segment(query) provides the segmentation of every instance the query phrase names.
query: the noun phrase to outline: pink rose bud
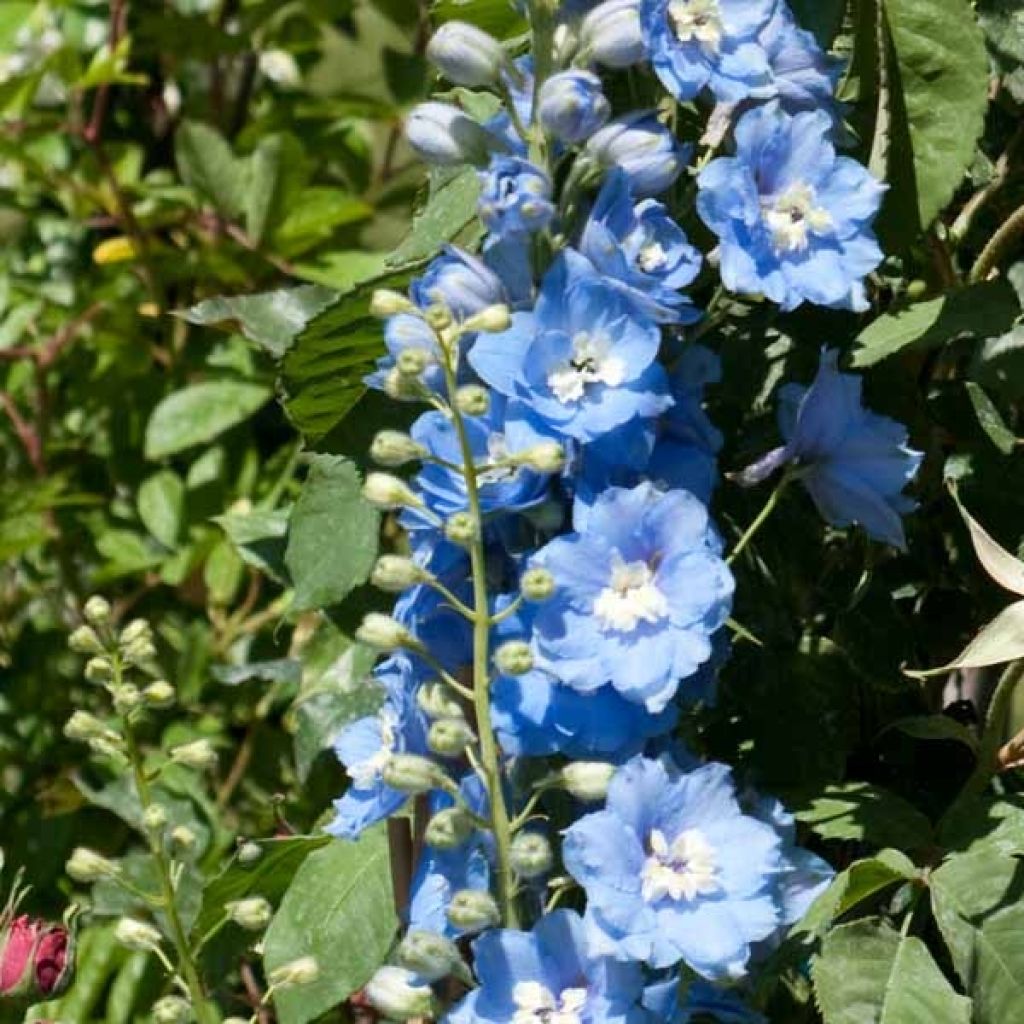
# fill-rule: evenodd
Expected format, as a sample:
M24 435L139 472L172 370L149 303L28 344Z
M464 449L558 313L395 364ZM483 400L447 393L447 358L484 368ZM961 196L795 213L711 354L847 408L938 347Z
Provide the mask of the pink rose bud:
M70 979L73 958L71 937L66 927L21 915L9 921L0 938L0 997L20 997L36 1001L57 996Z

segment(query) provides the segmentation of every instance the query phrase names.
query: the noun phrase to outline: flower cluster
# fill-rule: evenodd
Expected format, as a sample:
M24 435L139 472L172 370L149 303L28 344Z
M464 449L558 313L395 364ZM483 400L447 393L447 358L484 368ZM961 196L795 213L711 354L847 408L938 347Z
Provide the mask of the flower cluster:
M471 934L476 987L449 1012L449 1019L574 1024L686 1020L704 1012L731 1020L760 1020L742 1001L744 981L829 880L828 865L795 845L794 821L774 802L737 788L728 766L702 762L676 743L672 732L694 703L713 700L717 670L726 658L734 579L712 511L722 437L704 410L705 389L722 375L717 354L695 340L708 313L697 297L724 289L791 309L803 303L858 310L867 304L866 278L882 257L870 228L883 190L860 164L841 154L841 110L834 100L835 66L779 0L606 0L602 3L530 4L533 52L516 60L476 26L449 21L433 37L426 53L452 85L493 92L503 107L484 122L449 102L422 103L407 120L409 142L431 164L475 167L484 237L477 254L447 247L403 293L376 292L371 309L385 320L386 351L367 383L398 401L423 406L408 432L384 431L375 438L363 494L405 528L403 547L380 558L372 582L399 597L391 615L367 615L356 637L386 655L374 672L380 708L341 730L334 747L350 778L329 830L347 839L408 806L424 840L404 912L408 932L395 957L367 986L367 996L387 1017L406 1018L435 1012L446 975L472 980L455 939ZM859 390L828 355L808 393L788 387L779 395L785 446L739 477L752 484L784 464L804 482L826 519L901 544L902 489L918 465L901 428L862 409ZM703 139L683 139L657 110L615 110L608 82L627 68L709 115ZM702 254L679 222L692 210L718 241ZM583 911L555 909L566 898ZM717 270L723 289L706 288Z

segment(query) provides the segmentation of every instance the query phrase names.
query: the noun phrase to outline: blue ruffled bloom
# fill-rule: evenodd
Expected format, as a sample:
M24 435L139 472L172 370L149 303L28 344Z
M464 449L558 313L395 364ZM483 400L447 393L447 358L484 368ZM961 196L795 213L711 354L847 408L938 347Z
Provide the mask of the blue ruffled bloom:
M433 260L423 275L410 285L410 297L423 311L436 303L447 307L457 321L462 321L490 306L507 302L506 291L499 276L483 261L468 252L451 245L445 245L440 256Z
M543 83L539 99L539 117L545 131L555 138L565 143L576 144L585 140L606 122L610 113L610 105L602 90L600 78L592 72L583 70L569 70L554 74Z
M388 318L384 330L384 339L387 353L378 360L376 370L365 377L365 385L384 391L389 376L402 352L408 349L421 350L426 356L426 367L420 375L421 382L430 392L443 394L446 390L445 377L441 362L435 333L423 319L411 313L401 313Z
M863 310L868 307L863 280L883 259L870 225L880 206L884 188L856 160L837 156L831 139L832 119L823 111L786 115L776 103L747 112L736 126L736 156L713 160L699 176L698 213L720 240L720 270L725 287L740 293L763 294L789 311L806 301L823 306Z
M756 92L759 99L777 98L784 111L793 114L802 111L822 110L835 115L837 106L834 95L843 63L831 57L822 50L813 34L799 27L786 2L780 2L759 36L759 41L768 57L769 67L769 83Z
M591 692L609 681L623 696L657 713L670 702L681 683L711 656L711 636L728 618L734 584L732 576L720 555L720 543L703 504L686 491L661 492L648 482L632 489L610 488L598 496L588 513L583 531L554 539L537 553L533 562L550 570L558 587L553 598L541 606L535 621L534 638L538 650L565 682L582 692Z
M669 130L659 122L655 114L649 111L638 111L612 120L589 138L585 150L602 166L609 168L618 167L623 171L635 196L650 197L664 192L673 184L685 167L692 153L692 148L677 141Z
M674 773L662 762L636 757L618 770L612 780L605 809L582 818L567 830L562 853L567 869L587 892L587 918L598 949L660 968L683 962L706 979L743 976L754 944L773 934L781 920L775 890L782 864L779 836L772 827L742 813L727 766L711 763L686 773Z
M694 323L701 314L680 290L691 284L700 271L702 257L660 202L650 199L635 204L625 172L617 169L608 174L582 233L579 249L611 285L618 288L644 313L659 322L685 324Z
M667 90L679 100L692 100L707 86L718 100L736 103L769 81L768 57L756 39L778 0L641 0L641 18L645 41L653 69Z
M544 1024L550 1021L579 1024L644 1024L647 1018L639 1002L644 989L640 965L619 962L610 958L595 956L589 948L583 923L573 911L558 910L541 918L530 933L504 929L489 931L473 942L474 966L481 986L470 993L444 1018L450 1024Z
M628 301L596 275L588 261L569 249L558 258L546 274L533 313L515 313L509 331L479 336L469 355L469 363L492 388L511 399L507 414L510 420L522 411L539 431L586 442L592 440L635 417L657 415L671 405L664 371L656 361L661 335L656 325L638 314Z
M527 160L512 156L494 156L486 171L480 173L481 191L478 208L480 218L489 231L499 237L511 234L536 232L546 227L554 217L554 205L551 199L552 188L551 181L545 173Z

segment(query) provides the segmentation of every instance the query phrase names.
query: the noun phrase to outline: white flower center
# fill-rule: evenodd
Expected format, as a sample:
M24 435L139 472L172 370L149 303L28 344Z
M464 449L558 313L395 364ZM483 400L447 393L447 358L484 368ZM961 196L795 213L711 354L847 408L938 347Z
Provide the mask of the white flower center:
M818 205L815 190L809 185L799 182L789 186L782 194L764 200L763 219L772 235L775 247L782 252L805 251L808 245L809 233L823 234L833 227L833 221L829 211Z
M724 28L717 0L672 0L668 7L668 17L673 30L681 43L696 41L711 52L719 49L724 32Z
M619 386L625 378L626 368L624 360L610 354L613 341L603 332L592 333L581 331L572 338L572 353L569 359L549 373L547 383L558 400L564 404L578 401L585 396L587 384L601 383L611 387Z
M650 853L642 870L642 895L646 902L653 902L667 896L674 900L693 900L696 896L712 893L720 887L716 877L717 867L714 849L699 830L687 829L680 833L670 845L662 832L655 828L648 837Z
M371 788L380 777L381 773L395 750L397 735L397 716L391 707L383 707L378 715L381 744L377 751L362 761L348 767L347 772L356 788Z
M646 273L656 272L665 266L667 259L667 254L660 243L652 241L641 248L637 258L637 263L642 271Z
M512 1019L512 1024L582 1024L582 1012L587 1000L587 990L583 988L569 988L561 991L557 997L546 986L534 981L516 983L513 992L513 999L517 1008Z
M654 580L654 572L648 564L641 561L625 563L617 551L612 557L612 571L609 584L596 598L593 609L602 629L606 631L632 632L640 622L654 623L668 615L668 603L666 597L658 588Z

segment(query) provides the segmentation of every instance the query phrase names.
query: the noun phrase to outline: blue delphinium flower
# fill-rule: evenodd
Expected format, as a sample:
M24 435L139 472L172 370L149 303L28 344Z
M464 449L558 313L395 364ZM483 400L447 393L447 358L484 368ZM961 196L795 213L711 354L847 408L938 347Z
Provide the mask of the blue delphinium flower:
M415 702L416 671L408 657L399 654L380 664L373 674L387 694L377 713L359 719L344 728L335 740L334 751L346 769L351 781L350 789L334 804L336 815L326 830L344 839L356 839L365 828L390 816L404 805L408 795L392 788L383 781L382 772L391 755L397 753L427 754L426 723Z
M454 105L431 101L419 104L410 112L405 127L407 140L416 153L427 163L446 166L468 163L480 164L484 162L495 141L485 128Z
M501 928L485 933L473 943L474 963L480 986L464 998L445 1018L449 1024L644 1024L647 1015L640 1005L644 982L639 965L596 956L589 950L583 922L572 910L558 910L541 918L530 933Z
M773 888L781 865L779 836L771 826L741 813L728 767L710 763L687 773L672 773L663 762L636 758L619 768L611 782L605 809L581 818L566 831L562 855L568 870L587 892L587 919L599 948L661 969L682 962L707 979L742 976L746 968L752 944L772 934L780 921Z
M425 310L436 303L445 306L458 321L462 321L490 306L507 303L506 291L499 276L486 263L470 253L451 245L445 245L441 255L432 261L423 275L410 285L410 296L419 308Z
M583 531L554 539L538 552L533 562L550 570L557 585L554 597L539 608L534 628L535 645L566 683L586 693L609 681L626 698L644 704L650 712L660 711L674 696L681 682L711 656L710 637L728 618L733 590L733 577L719 554L720 543L703 504L686 491L661 492L648 482L631 489L610 488L600 495L589 510Z
M611 284L624 292L645 314L660 322L688 324L698 319L700 314L681 290L693 282L700 270L702 259L700 252L689 243L685 234L660 202L650 199L635 204L625 172L615 168L606 178L582 233L579 250Z
M707 86L717 99L732 102L740 100L768 81L769 73L767 56L756 39L778 0L641 0L641 18L645 41L653 69L667 90L679 100L691 100Z
M710 1019L721 1024L767 1024L766 1018L745 1004L738 993L727 988L719 987L698 979L686 986L684 991L679 978L672 979L650 986L644 991L643 1004L661 1024L694 1024Z
M772 451L740 475L740 482L748 485L764 479L781 466L792 462L823 518L833 526L845 527L859 522L871 537L904 550L906 545L902 516L914 510L916 502L902 493L919 468L924 455L908 446L908 432L902 424L866 409L862 403L862 378L839 372L836 350L823 350L817 375L809 388L787 383L779 392L778 418L785 445Z
M389 377L395 369L397 361L403 351L416 350L422 354L425 366L419 378L424 388L432 392L442 394L447 390L435 333L423 319L413 313L400 313L388 318L384 330L386 354L379 359L375 371L365 377L367 386L382 390L387 388Z
M569 70L554 74L543 83L539 99L539 119L546 132L558 140L570 144L577 144L584 141L604 124L610 113L610 105L602 90L600 79L594 73L584 70Z
M665 192L676 180L686 165L693 149L677 141L666 127L659 122L655 114L649 111L638 111L612 120L589 138L585 151L602 166L608 168L618 167L624 172L635 197L650 197Z
M486 171L480 172L481 192L478 208L480 219L488 230L498 236L539 231L546 227L554 217L554 205L551 199L552 185L546 173L525 159L512 156L494 156Z
M656 361L661 334L655 324L637 313L628 301L596 275L588 261L570 249L562 253L546 274L533 313L515 313L509 331L479 336L470 353L469 363L492 388L513 400L506 415L511 419L521 408L543 432L588 442L637 416L655 416L670 406L664 371Z
M697 206L701 218L720 238L720 266L723 283L734 292L763 294L789 311L805 301L824 306L860 310L868 308L863 280L879 263L883 257L870 225L880 206L884 187L853 159L837 156L831 139L833 120L823 111L787 115L775 103L746 112L736 126L736 156L714 160L700 173Z
M841 62L830 57L823 51L812 33L799 27L787 4L780 2L759 36L759 42L767 54L769 66L769 84L757 90L757 98L777 98L782 108L789 113L819 110L835 114L837 107L834 94L842 66Z

